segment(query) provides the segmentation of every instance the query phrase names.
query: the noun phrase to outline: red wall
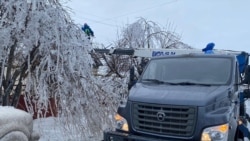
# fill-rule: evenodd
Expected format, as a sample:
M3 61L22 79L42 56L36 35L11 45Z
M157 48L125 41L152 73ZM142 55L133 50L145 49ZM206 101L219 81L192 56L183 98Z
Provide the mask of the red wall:
M54 116L55 118L58 114L58 109L55 98L49 98L49 103L48 103L49 105L47 111L44 109L43 109L41 114L38 115L37 111L39 110L35 108L37 107L36 104L34 102L30 103L27 104L30 105L32 104L34 113L33 118L33 119L37 119L38 117L42 118L40 117L49 117ZM19 99L19 101L17 107L17 108L25 111L28 112L27 107L26 108L24 97L25 99L24 95L21 95Z

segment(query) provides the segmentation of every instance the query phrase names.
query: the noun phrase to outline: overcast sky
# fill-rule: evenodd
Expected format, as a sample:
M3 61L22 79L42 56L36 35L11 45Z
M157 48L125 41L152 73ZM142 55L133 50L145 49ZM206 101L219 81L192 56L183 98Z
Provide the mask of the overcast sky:
M115 41L117 36L117 32L120 32L122 28L129 24L134 23L140 17L153 21L162 27L167 27L168 24L171 24L173 28L170 28L182 37L183 42L195 48L204 48L208 42L215 42L215 49L229 49L250 52L250 0L72 0L66 4L66 5L72 8L72 18L77 24L81 25L87 22L95 34L95 42L103 43L106 46Z

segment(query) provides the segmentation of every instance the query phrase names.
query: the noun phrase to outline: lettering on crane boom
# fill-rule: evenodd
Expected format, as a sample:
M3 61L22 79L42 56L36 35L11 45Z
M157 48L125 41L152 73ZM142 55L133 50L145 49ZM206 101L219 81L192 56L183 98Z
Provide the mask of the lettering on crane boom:
M153 51L152 53L152 57L162 56L175 55L176 55L176 52L168 51Z

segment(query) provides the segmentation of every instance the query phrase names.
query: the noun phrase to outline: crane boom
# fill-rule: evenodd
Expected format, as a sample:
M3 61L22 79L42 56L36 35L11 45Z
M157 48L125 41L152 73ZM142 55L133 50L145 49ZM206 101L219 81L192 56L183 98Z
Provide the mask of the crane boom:
M200 49L157 49L139 48L118 48L114 49L94 49L93 52L99 53L103 53L111 55L111 54L122 55L130 55L134 57L142 57L149 58L161 56L181 55L188 54L204 54L204 52ZM237 57L239 64L240 73L243 73L244 71L244 70L249 63L249 53L242 51L224 50L212 49L214 50L212 50L214 54L219 54L234 55Z
M147 49L143 48L131 49L122 48L118 48L116 49L94 49L94 52L99 53L113 54L122 55L131 55L135 57L148 57L148 58L160 56L176 55L189 54L204 54L204 52L202 50L198 49ZM215 54L227 54L238 55L242 53L242 51L223 50L222 50L213 50Z

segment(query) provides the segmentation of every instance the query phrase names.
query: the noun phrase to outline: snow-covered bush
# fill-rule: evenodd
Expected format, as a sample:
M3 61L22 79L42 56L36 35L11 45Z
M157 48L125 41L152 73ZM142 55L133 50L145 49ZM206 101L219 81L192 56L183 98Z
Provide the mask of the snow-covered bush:
M39 137L39 135L35 132L33 130L33 122L32 115L29 114L21 110L6 106L0 106L0 140L3 141L38 141Z
M43 110L48 109L49 103L49 98L54 98L57 100L60 120L62 124L60 124L65 131L65 136L69 136L73 132L77 132L79 137L74 137L75 140L82 140L86 137L102 134L102 130L108 125L112 125L111 117L113 112L112 108L117 106L116 95L114 92L107 92L109 89L107 84L104 88L104 83L96 81L92 74L92 59L88 53L92 48L90 43L83 32L72 22L68 14L57 0L34 0L30 1L24 0L1 0L0 7L0 70L0 85L3 90L0 94L3 98L2 104L15 106L17 102L19 95L25 95L27 105L29 105L28 110L31 114L37 113L39 117L43 117ZM33 106L29 102L36 103ZM107 79L105 83L110 83ZM34 109L38 109L35 113Z

